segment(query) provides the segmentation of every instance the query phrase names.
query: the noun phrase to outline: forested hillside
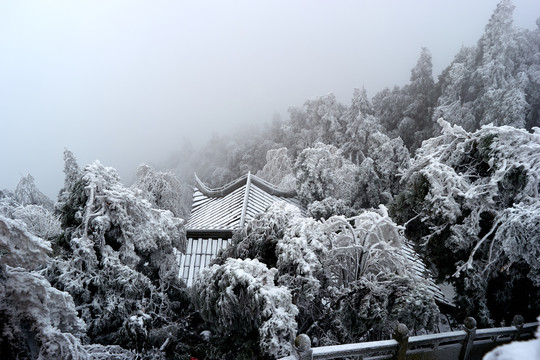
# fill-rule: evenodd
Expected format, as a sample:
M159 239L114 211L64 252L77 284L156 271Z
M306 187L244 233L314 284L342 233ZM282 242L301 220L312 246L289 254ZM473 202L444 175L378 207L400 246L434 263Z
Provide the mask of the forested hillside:
M318 96L290 109L288 118L233 134L215 135L201 150L185 149L163 171L142 164L131 187L122 184L116 170L97 161L81 167L68 149L64 154L65 183L53 202L38 190L31 175L25 176L15 190L0 190L0 357L14 358L119 359L270 359L291 353L293 336L306 332L319 346L388 338L398 320L416 332L434 332L444 320L425 279L417 276L399 255L404 244L412 244L438 280L454 286L456 310L449 317L458 324L467 316L474 316L482 327L509 324L516 312L533 322L540 313L540 18L536 30L518 29L512 25L513 6L509 0L500 1L475 47L463 47L441 74L433 74L430 50L422 48L407 85L383 90L370 98L365 89L353 89L350 104L341 104L332 93ZM295 190L310 217L302 217L296 208L278 202L233 236L232 246L221 253L189 289L178 277L177 253L185 250L185 220L189 217L193 171L209 186L219 187L249 172L279 187Z
M383 172L381 162L389 161L403 168L406 148L412 158L424 140L442 134L437 121L440 117L469 131L474 131L487 124L498 126L508 125L529 130L540 124L540 30L519 29L512 26L513 4L504 0L497 7L476 46L463 48L434 82L430 49L422 48L417 62L411 69L410 83L402 87L387 88L370 98L364 89L354 89L350 105L340 104L332 93L309 99L302 106L290 107L288 120L277 119L260 129L251 128L233 135L216 135L203 150L197 153L189 149L178 158L180 175L190 177L193 169L206 182L212 185L221 185L250 171L256 174L268 163L276 164L276 160L266 158L269 149L287 148L288 162L293 166L304 149L316 147L318 142L338 148L342 157L363 168L372 168L382 182L391 181Z

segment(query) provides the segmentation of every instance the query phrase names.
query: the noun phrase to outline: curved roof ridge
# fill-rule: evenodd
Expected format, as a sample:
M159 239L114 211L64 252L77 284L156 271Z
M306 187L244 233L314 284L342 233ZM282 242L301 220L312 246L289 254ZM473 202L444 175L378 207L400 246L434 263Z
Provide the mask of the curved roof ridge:
M271 183L251 173L251 182L255 184L267 192L272 195L286 197L293 197L297 195L296 190L292 189L288 189L282 188Z
M223 186L213 189L210 188L203 183L195 172L194 174L196 187L200 190L202 194L208 197L222 197L227 195L239 188L243 186L247 183L248 175L244 175L234 180ZM253 174L252 173L250 181L265 191L272 195L284 197L293 197L297 195L296 190L290 190L278 187L260 178Z

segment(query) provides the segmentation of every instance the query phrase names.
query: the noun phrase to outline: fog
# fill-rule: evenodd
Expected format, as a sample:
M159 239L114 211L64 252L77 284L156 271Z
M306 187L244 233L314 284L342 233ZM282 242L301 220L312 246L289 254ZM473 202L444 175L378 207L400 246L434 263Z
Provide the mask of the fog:
M400 0L366 1L133 1L33 1L5 0L0 3L0 188L14 189L22 174L31 173L42 191L54 199L63 182L63 148L71 149L82 166L98 158L104 164L116 168L124 181L130 184L139 163L161 163L188 141L197 146L208 141L212 133L229 133L249 124L269 122L277 114L286 119L288 106L301 106L307 98L334 92L341 102L348 104L355 87L365 87L370 98L383 88L406 84L423 46L431 49L435 77L447 66L461 47L475 45L497 4L496 0L465 1ZM514 25L532 30L540 13L540 2L536 0L515 0Z

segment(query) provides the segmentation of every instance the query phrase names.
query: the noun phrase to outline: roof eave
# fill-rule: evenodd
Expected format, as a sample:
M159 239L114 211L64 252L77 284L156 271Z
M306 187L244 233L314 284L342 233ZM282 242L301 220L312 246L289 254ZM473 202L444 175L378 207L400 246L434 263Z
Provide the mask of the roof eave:
M186 229L186 237L189 238L231 238L235 230L214 229Z

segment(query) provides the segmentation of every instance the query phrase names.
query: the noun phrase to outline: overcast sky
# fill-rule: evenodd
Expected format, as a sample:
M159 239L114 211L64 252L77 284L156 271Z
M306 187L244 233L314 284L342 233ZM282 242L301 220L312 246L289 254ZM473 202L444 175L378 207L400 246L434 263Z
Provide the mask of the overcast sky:
M407 83L423 46L431 49L435 77L447 66L462 45L475 45L497 4L497 0L435 0L215 1L158 1L0 0L0 188L13 190L23 174L31 173L40 189L54 199L63 184L63 148L71 149L82 166L96 159L117 169L128 186L139 163L158 163L165 160L188 138L194 143L206 142L212 133L228 133L243 124L269 122L276 113L286 120L288 106L301 106L306 99L333 92L341 102L348 104L354 88L364 86L370 97L384 88ZM540 13L540 0L515 0L514 25L533 30Z

